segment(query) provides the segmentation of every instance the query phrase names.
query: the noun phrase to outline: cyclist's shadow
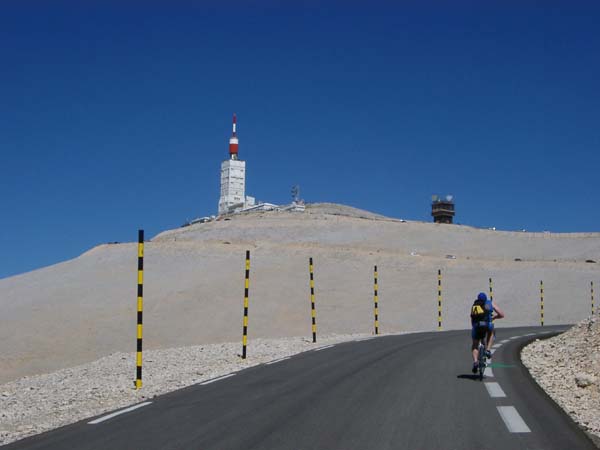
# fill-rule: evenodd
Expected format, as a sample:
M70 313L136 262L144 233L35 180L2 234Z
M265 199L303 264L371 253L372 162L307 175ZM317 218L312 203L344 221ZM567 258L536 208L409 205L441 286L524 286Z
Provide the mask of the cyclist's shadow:
M461 374L456 376L459 379L466 379L474 381L480 381L480 376L477 374Z

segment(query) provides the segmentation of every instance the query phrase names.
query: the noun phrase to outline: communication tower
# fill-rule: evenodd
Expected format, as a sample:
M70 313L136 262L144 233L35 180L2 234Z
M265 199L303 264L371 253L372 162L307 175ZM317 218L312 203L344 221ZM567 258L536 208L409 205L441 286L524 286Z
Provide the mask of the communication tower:
M218 214L224 214L230 212L237 207L242 208L246 205L245 188L245 161L238 160L238 141L236 129L237 121L235 113L233 116L232 135L229 141L229 159L222 162L221 167L221 175L220 198L218 208Z

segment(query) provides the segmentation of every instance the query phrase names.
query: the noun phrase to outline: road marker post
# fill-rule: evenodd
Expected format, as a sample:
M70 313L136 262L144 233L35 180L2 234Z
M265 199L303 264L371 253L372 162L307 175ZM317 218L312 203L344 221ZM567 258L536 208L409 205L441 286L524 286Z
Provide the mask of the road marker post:
M540 280L540 321L542 328L544 325L544 291L543 280Z
M594 284L592 280L591 282L591 312L592 316L593 316L595 312L594 297Z
M246 359L247 353L247 331L248 325L249 287L250 261L250 251L248 250L246 251L245 266L245 276L244 299L243 326L243 337L242 342L243 346L242 351L242 359Z
M309 261L310 290L311 310L312 342L316 344L316 313L315 304L314 281L314 275L313 258L310 256Z
M493 301L493 284L491 276L489 279L489 289L490 301Z
M379 322L378 299L378 272L377 265L375 265L374 268L374 315L375 335L379 335Z
M137 289L137 336L136 375L135 386L136 390L142 388L142 353L143 319L143 269L144 247L144 230L138 230L138 266Z
M441 271L442 270L438 269L438 331L442 331L442 293L441 282L442 278Z

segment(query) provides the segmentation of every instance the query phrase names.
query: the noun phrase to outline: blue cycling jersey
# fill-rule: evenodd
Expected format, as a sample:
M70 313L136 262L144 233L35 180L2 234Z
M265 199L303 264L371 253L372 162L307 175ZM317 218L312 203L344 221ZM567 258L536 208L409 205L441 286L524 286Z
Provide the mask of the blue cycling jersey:
M493 310L494 312L492 300L488 299L485 304L486 314L486 320L491 324L492 324Z

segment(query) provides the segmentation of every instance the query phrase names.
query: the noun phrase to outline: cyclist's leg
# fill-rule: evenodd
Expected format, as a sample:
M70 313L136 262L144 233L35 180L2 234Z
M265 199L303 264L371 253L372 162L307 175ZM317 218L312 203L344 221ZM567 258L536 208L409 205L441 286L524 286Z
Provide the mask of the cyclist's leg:
M473 362L476 363L478 362L479 351L478 349L480 341L480 339L473 339L472 342L472 352Z
M473 361L475 363L477 363L478 359L478 348L480 340L477 336L476 330L475 327L472 327L472 331L471 335L472 339L472 348L471 346Z
M494 326L495 325L491 324L490 325L486 334L487 334L487 341L486 350L490 351L494 342L495 335Z

